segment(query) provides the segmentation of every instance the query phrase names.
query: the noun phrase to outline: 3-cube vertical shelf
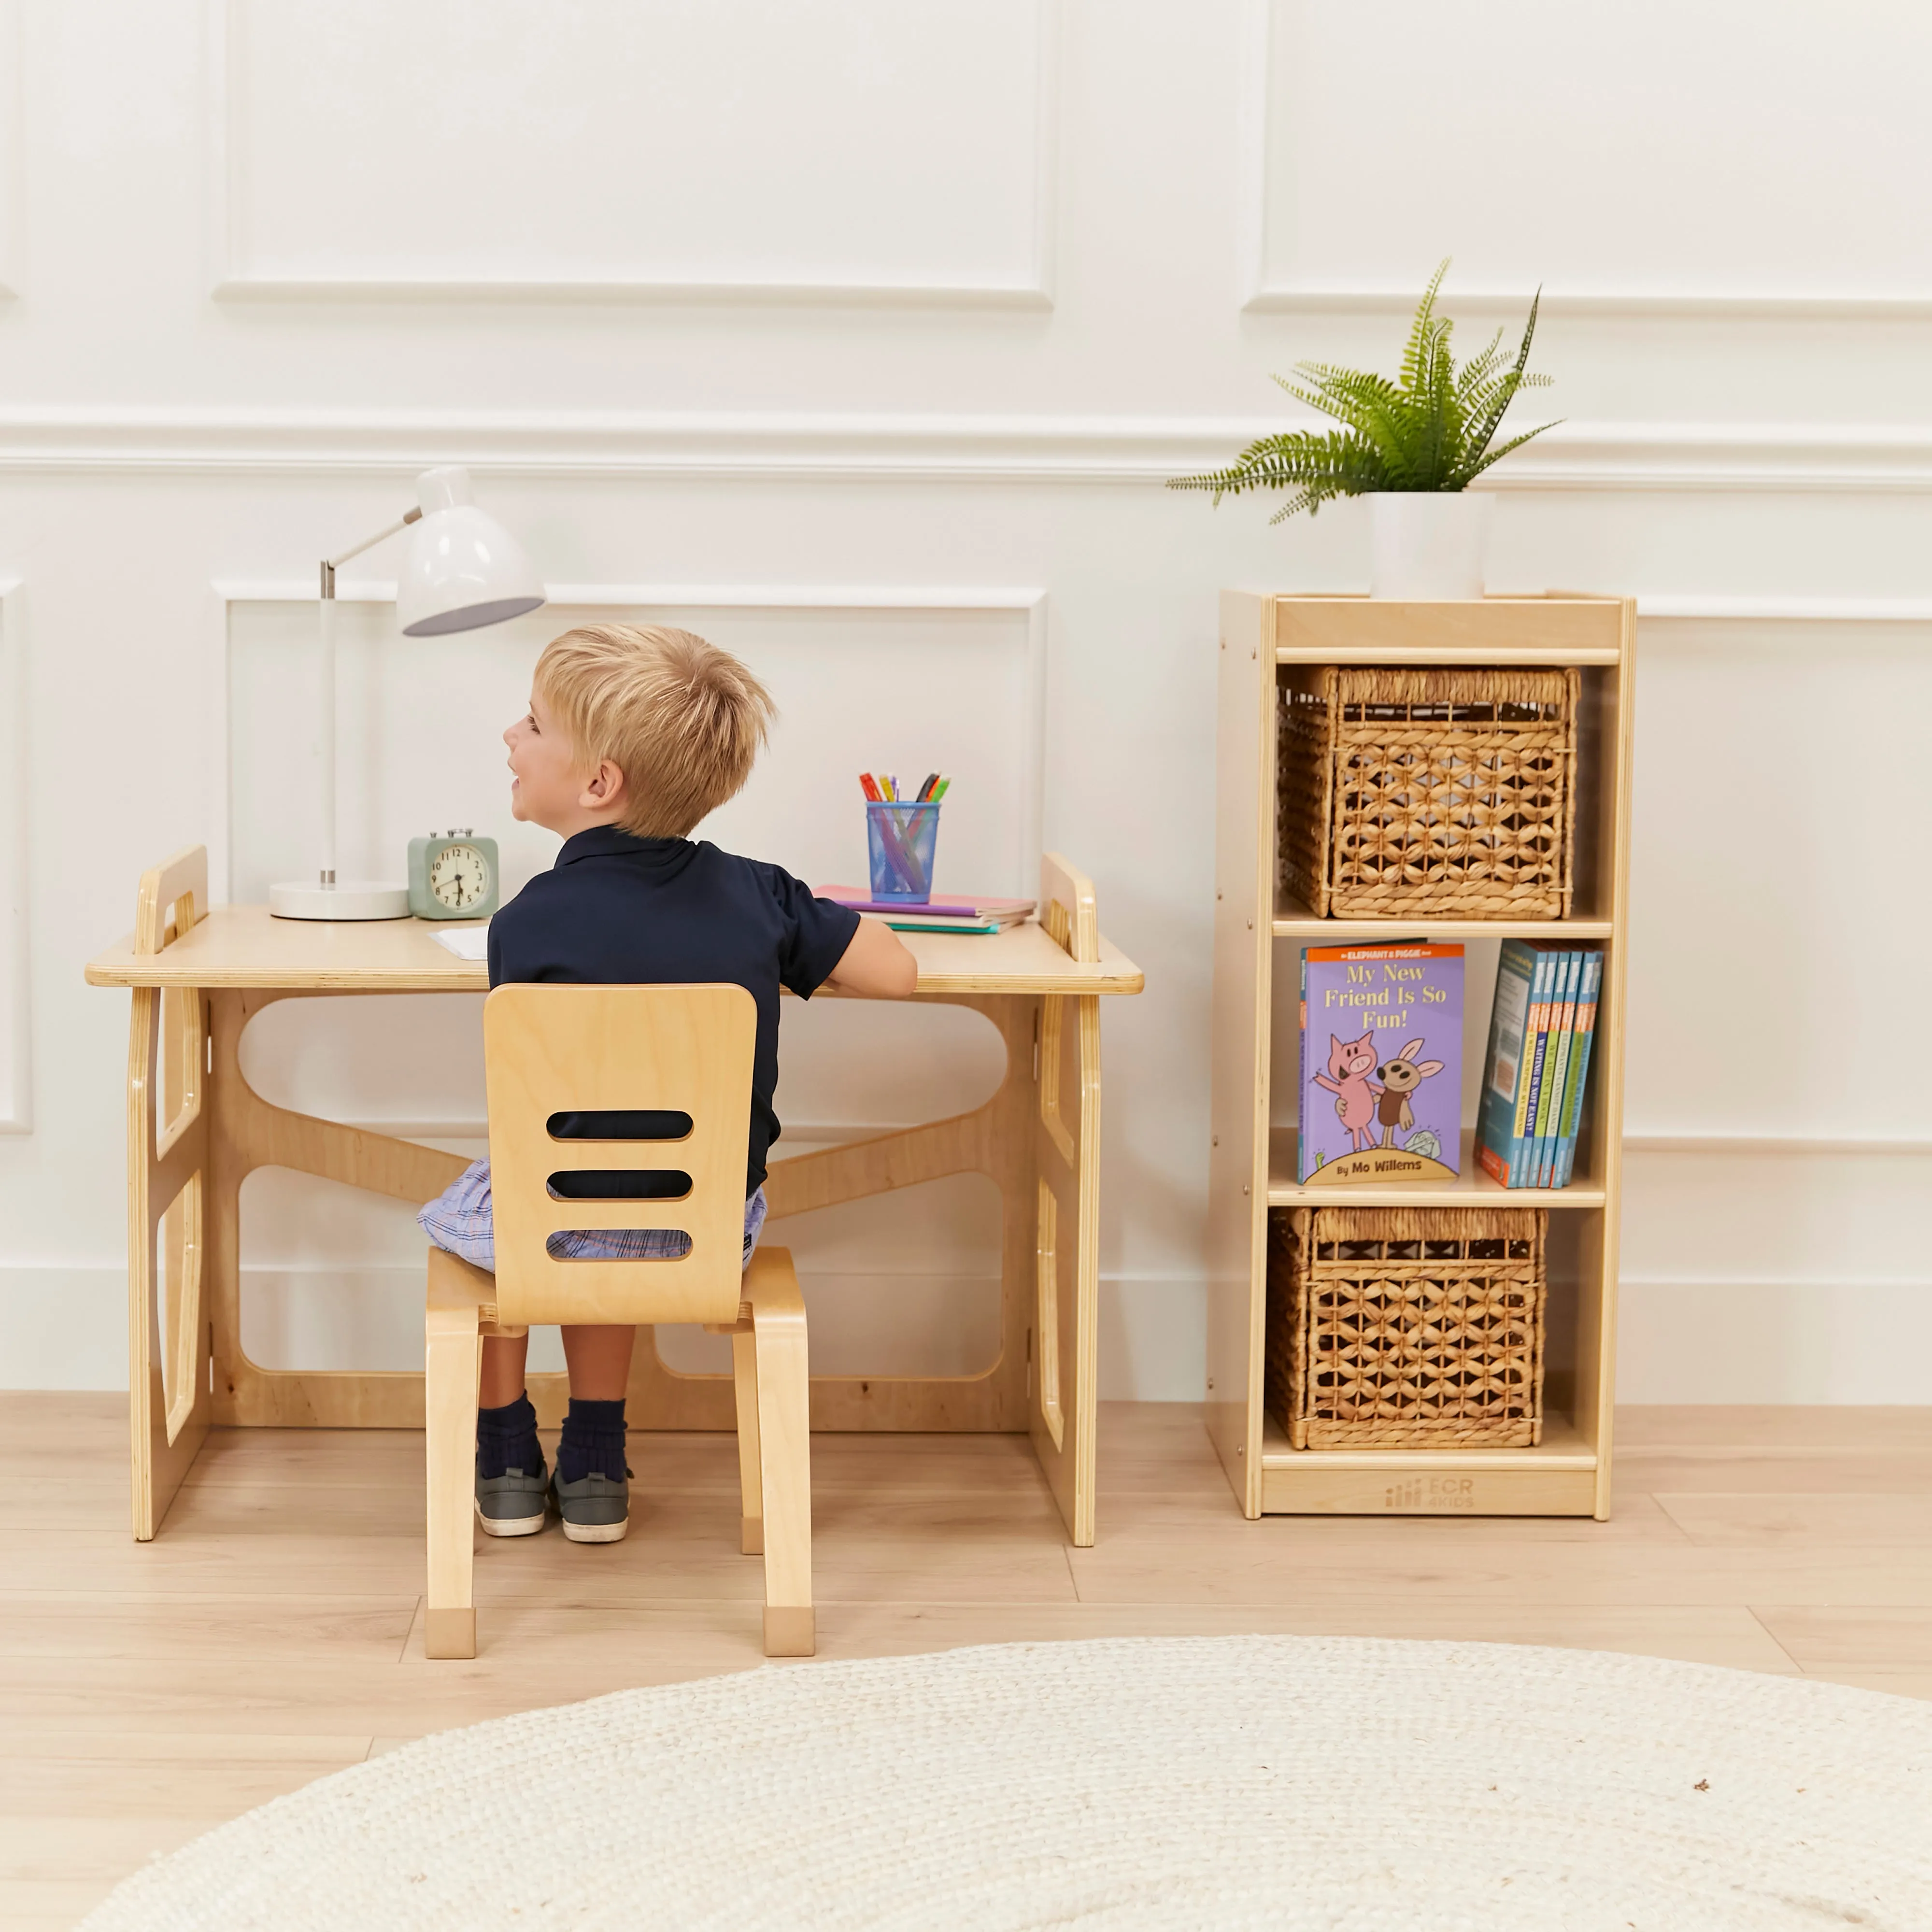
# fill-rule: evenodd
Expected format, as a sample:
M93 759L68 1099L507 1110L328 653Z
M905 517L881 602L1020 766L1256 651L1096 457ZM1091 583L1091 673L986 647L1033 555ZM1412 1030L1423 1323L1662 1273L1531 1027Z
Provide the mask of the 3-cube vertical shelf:
M1231 592L1222 596L1219 686L1208 1415L1211 1436L1245 1513L1608 1515L1614 1357L1634 619L1631 600L1559 596L1430 604ZM1569 916L1526 920L1416 916L1318 919L1282 896L1276 862L1276 689L1288 666L1577 668L1580 675L1574 886ZM1470 1150L1474 1107L1466 1100L1460 1175L1439 1185L1299 1186L1294 1158L1296 1012L1300 949L1307 945L1396 938L1462 942L1469 948L1464 1055L1479 1071L1486 1034L1495 945L1508 936L1600 946L1606 956L1588 1104L1571 1184L1562 1190L1504 1190L1479 1169ZM1544 1428L1536 1448L1294 1449L1263 1402L1269 1210L1318 1204L1539 1207L1550 1210Z

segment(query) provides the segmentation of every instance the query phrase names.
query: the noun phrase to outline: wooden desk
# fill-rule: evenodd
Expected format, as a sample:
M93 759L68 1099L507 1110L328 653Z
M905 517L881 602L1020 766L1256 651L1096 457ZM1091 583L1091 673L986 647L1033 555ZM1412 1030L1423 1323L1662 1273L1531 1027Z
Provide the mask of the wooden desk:
M210 1425L422 1427L423 1376L418 1372L268 1371L249 1361L240 1346L238 1192L254 1168L283 1166L419 1204L438 1194L467 1164L460 1156L269 1105L242 1078L238 1044L250 1018L287 997L487 991L486 968L456 959L416 920L339 925L274 920L260 906L206 909L206 858L196 848L143 877L136 932L88 964L88 984L134 988L129 1069L130 1326L134 1535L152 1538ZM1100 935L1091 884L1052 857L1042 868L1042 924L1030 922L995 937L905 934L921 969L916 998L981 1011L1005 1040L1006 1074L992 1098L971 1112L772 1164L766 1186L772 1220L964 1172L984 1172L999 1186L1002 1208L1001 1352L988 1371L964 1377L814 1377L811 1420L815 1430L1028 1432L1076 1545L1094 1540L1100 996L1139 992L1142 974ZM735 1426L730 1376L676 1372L663 1363L652 1336L635 1352L629 1418L641 1429L729 1430ZM532 1376L530 1393L545 1426L560 1422L568 1385L557 1374Z

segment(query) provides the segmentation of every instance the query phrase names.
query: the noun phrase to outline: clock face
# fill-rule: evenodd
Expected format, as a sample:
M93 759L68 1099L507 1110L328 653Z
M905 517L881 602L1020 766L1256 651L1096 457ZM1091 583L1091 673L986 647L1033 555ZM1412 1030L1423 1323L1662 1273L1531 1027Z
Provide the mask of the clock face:
M474 845L458 843L446 846L436 855L428 869L430 892L437 903L454 913L478 905L487 896L489 888L488 870L482 854Z

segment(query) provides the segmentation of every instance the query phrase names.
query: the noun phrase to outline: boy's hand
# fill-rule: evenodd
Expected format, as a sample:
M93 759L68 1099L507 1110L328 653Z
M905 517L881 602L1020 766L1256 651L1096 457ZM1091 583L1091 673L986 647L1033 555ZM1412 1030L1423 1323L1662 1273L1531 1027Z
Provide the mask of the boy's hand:
M896 933L881 921L862 917L847 950L825 983L828 987L861 997L902 998L911 996L916 987L918 974L916 961Z

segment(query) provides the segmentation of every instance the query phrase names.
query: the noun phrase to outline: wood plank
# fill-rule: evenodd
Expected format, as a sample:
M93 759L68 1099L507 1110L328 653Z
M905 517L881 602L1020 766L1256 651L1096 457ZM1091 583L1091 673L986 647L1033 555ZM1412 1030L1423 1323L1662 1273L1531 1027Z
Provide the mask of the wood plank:
M1594 1469L1517 1467L1460 1472L1430 1471L1397 1472L1332 1466L1328 1456L1312 1453L1293 1463L1266 1462L1262 1472L1263 1512L1534 1516L1588 1514L1594 1510Z
M1460 1172L1454 1179L1425 1184L1402 1179L1399 1172L1387 1182L1360 1182L1342 1184L1302 1184L1296 1180L1298 1130L1284 1126L1270 1130L1267 1198L1269 1206L1498 1206L1579 1209L1601 1208L1607 1198L1603 1184L1583 1174L1564 1189L1507 1188L1493 1179L1475 1161L1473 1130L1462 1130Z
M1615 664L1618 660L1623 601L1612 598L1487 598L1463 602L1410 602L1361 598L1294 596L1275 598L1276 653L1282 662L1468 664Z
M1270 911L1275 893L1274 599L1233 591L1222 594L1217 679L1214 938L1209 1051L1210 1082L1206 1388L1209 1433L1244 1514L1253 1518L1261 1510L1261 1430L1268 1148Z
M434 941L435 923L409 919L350 923L275 920L263 905L218 907L161 952L143 956L130 936L88 962L86 982L96 986L173 986L334 993L488 991L486 964L458 959ZM902 936L920 966L920 991L929 992L1135 994L1144 985L1140 969L1102 937L1094 962L1076 962L1030 920L994 935L910 933Z
M1664 1493L1657 1500L1694 1544L1705 1546L1932 1547L1932 1494L1820 1491L1808 1493Z
M242 1598L226 1594L178 1593L164 1598L137 1592L28 1592L10 1589L0 1593L0 1657L18 1659L142 1659L160 1662L184 1658L258 1658L352 1656L392 1660L398 1654L415 1617L416 1593L381 1596L319 1596L292 1601L285 1595Z
M1760 1621L1800 1666L1806 1670L1874 1672L1932 1671L1932 1616L1923 1603L1910 1606L1852 1601L1847 1598L1817 1603L1762 1602L1752 1606Z

